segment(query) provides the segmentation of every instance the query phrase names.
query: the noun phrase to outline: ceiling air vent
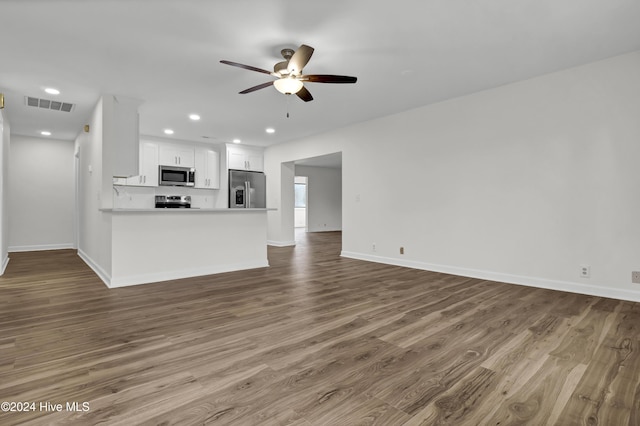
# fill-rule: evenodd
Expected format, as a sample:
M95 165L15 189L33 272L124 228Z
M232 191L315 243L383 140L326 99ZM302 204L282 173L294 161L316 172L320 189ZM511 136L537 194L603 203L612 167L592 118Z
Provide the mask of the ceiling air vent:
M25 102L27 106L66 112L70 112L74 110L75 105L70 103L55 101L25 96Z

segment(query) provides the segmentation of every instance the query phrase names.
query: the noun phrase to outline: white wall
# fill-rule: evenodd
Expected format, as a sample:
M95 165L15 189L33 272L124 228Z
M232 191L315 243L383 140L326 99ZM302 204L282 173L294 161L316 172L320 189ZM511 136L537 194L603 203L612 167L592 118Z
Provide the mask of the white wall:
M281 210L269 214L269 240L286 241L292 233L292 222L283 217L289 206L281 203L280 163L343 151L343 255L483 278L640 301L640 286L631 282L631 270L640 270L640 197L640 169L636 165L640 152L640 51L413 110L301 140L269 147L264 154L269 177L267 198ZM591 265L591 278L579 278L579 265ZM398 254L400 246L405 247L405 255Z
M70 141L13 135L10 151L11 166L9 176L9 251L23 251L74 248L74 213L75 209L74 176L74 142Z
M9 224L8 220L9 216L8 212L9 202L8 194L9 176L9 160L10 138L10 128L9 121L6 119L4 111L0 108L0 276L4 273L9 260L8 254L9 236Z
M112 192L105 192L102 184L103 116L103 99L101 98L97 104L89 121L90 133L81 132L76 140L76 149L78 153L78 185L79 221L78 254L100 277L104 282L109 282L112 268L111 241L111 214L100 211L103 206L103 197L107 205L112 203Z
M307 232L334 231L338 231L342 229L342 170L338 168L316 167L295 165L295 176L304 176L308 178L307 187Z

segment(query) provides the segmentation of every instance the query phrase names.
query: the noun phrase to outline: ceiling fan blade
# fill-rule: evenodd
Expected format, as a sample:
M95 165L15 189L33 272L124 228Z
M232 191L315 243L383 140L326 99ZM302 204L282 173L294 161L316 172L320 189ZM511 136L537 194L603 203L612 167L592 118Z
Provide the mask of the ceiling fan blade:
M305 65L307 64L311 57L314 51L314 48L303 44L298 49L293 55L289 61L287 68L290 74L300 74Z
M352 83L356 83L357 79L356 77L337 75L304 75L300 76L299 80L304 81L322 83L336 83L341 84Z
M312 101L314 99L313 98L309 91L303 86L296 94L299 98L306 102Z
M272 75L272 72L266 70L251 66L238 63L225 60L220 60L221 63L241 68L248 70L254 71L267 74Z
M255 86L252 87L239 92L239 94L245 94L249 93L268 87L273 85L273 82L268 82Z

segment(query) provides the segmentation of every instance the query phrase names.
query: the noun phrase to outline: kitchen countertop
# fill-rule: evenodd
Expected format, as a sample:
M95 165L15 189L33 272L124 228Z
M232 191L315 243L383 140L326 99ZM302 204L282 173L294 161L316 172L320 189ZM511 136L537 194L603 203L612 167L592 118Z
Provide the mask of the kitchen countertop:
M272 211L276 211L276 208L240 208L236 209L224 208L153 208L141 209L119 208L105 208L99 210L103 212L118 213L137 213L144 212L148 213L151 212L155 213L166 212L174 212L185 213L190 212L197 213L195 212L209 213L240 212L244 213L251 212Z

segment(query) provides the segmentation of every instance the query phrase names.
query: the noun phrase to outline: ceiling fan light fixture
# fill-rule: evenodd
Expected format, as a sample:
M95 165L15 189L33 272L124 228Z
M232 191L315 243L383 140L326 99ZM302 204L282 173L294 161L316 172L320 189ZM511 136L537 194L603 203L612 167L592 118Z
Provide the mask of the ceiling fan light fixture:
M294 78L281 78L273 82L274 87L280 92L284 94L294 94L301 90L303 86L302 82Z

